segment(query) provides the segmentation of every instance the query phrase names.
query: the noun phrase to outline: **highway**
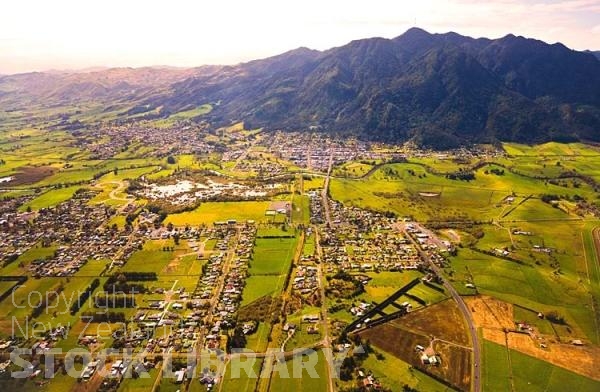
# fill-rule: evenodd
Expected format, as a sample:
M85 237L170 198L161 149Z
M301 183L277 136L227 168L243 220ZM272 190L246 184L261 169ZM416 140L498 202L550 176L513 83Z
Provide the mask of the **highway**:
M405 236L411 240L418 251L422 259L426 261L430 267L442 280L444 287L457 304L465 320L466 320L473 348L472 387L472 391L477 392L481 392L481 351L478 333L473 321L472 316L467 306L462 298L455 289L445 278L440 268L436 265L433 262L427 253L421 250L420 246L408 232L407 233L404 226L403 229ZM435 237L430 231L421 227L416 223L412 222L413 227L414 226L431 237Z

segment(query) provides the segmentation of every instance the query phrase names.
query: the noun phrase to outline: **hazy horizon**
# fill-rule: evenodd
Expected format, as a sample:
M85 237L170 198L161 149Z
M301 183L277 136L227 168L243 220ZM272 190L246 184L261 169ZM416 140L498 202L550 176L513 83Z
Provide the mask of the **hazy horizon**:
M166 66L173 67L192 67L212 64L227 65L275 55L301 46L322 50L346 44L352 40L374 37L393 38L416 26L432 33L454 32L473 37L499 38L510 33L553 43L560 42L575 50L600 50L600 4L596 0L538 1L495 0L484 3L468 0L426 0L401 4L387 0L377 0L369 2L347 1L319 2L312 0L282 4L271 0L251 2L227 1L211 4L177 0L166 3L156 0L147 1L142 4L120 3L115 0L80 2L69 0L59 0L52 2L8 0L3 8L5 19L0 27L0 74L10 74L35 71L64 70L74 71L91 68Z

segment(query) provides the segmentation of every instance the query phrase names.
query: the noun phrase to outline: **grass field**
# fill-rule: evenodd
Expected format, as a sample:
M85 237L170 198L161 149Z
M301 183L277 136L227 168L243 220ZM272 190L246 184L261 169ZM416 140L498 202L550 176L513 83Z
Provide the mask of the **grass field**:
M252 220L259 221L266 221L265 212L269 207L271 203L267 201L249 201L245 202L210 202L202 203L198 208L193 211L170 215L165 219L165 224L171 223L176 226L208 224L212 224L217 221L225 221L229 219L234 219L240 221Z
M403 361L391 354L384 351L379 351L383 355L383 359L379 359L374 355L370 355L363 363L363 367L368 371L372 372L375 377L382 383L383 387L395 391L401 391L405 384L420 391L429 391L433 392L452 391L452 390L424 373L412 368L408 363Z
M37 259L44 259L54 254L58 247L58 246L54 244L48 247L43 247L39 244L37 244L32 247L19 256L19 258L13 262L7 265L0 270L2 276L25 275L27 266L33 261Z
M368 163L349 161L351 162L346 162L341 165L335 167L331 173L335 176L348 177L361 177L367 174L374 166Z
M290 267L294 253L296 242L296 238L258 238L256 240L253 257L250 263L249 271L251 276L258 275L281 275L286 274Z
M35 211L44 208L53 207L65 201L71 199L75 192L81 188L80 186L71 186L62 188L50 190L33 199L29 202L22 205L19 209L21 211L25 211L29 209Z
M506 171L504 175L496 175L489 173L490 169L503 169L494 165L485 166L475 172L475 179L469 182L449 179L444 176L428 173L424 167L418 164L402 163L381 166L365 179L346 179L332 178L330 191L333 198L346 204L383 211L392 211L403 217L410 209L412 215L418 220L437 219L447 220L461 216L479 220L496 218L500 211L497 204L507 196L514 194L521 196L548 194L564 195L570 197L577 195L590 199L596 198L593 189L586 184L580 184L576 188L571 180L564 180L565 186L554 185L544 181ZM567 215L551 208L539 210L540 202L531 214L520 219L525 219L533 217L544 218L564 217ZM424 192L438 195L434 197L423 197Z
M301 358L299 357L274 366L271 381L270 391L276 392L285 391L327 391L327 363L323 352L320 350ZM302 367L302 366L309 367L310 371ZM302 362L307 362L307 364L302 365Z
M509 377L512 373L514 391L564 391L567 385L569 391L588 392L600 390L600 382L585 377L513 350L507 352L506 348L497 344L484 340L483 347L483 372L484 390L495 391L511 391L511 381Z
M242 306L246 305L263 296L268 295L274 295L280 293L284 286L285 280L291 265L298 239L281 237L282 238L257 238L252 259L250 262L249 274L242 295L243 297Z
M494 343L487 340L483 340L482 355L483 370L482 368L483 388L484 391L512 391L511 370L509 362L509 354L506 347Z
M244 306L266 295L274 295L283 289L284 279L279 276L262 276L259 275L255 276L251 276L246 279L246 285L243 291L243 299L241 305Z
M168 251L162 251L163 247L169 247L174 246L173 240L154 240L145 242L142 250L139 250L132 254L125 265L122 269L123 271L146 272L156 272L157 274L166 269L167 265L174 257L174 252Z
M253 392L259 379L261 369L263 360L262 359L248 358L243 358L239 359L236 359L229 363L226 369L223 379L223 386L222 384L223 391ZM235 374L232 370L233 366L239 369L239 374ZM247 367L251 367L251 371L249 375L246 371ZM250 361L250 365L246 365L244 361ZM238 363L233 363L233 361L237 361Z

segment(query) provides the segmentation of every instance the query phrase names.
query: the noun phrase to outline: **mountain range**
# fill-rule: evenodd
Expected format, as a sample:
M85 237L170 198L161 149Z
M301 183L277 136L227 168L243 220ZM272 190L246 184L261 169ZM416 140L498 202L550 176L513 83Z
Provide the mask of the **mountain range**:
M551 44L510 34L499 39L471 38L454 33L431 34L416 27L393 39L374 38L352 41L346 45L323 51L301 48L268 58L230 66L208 66L187 69L167 68L111 69L85 73L32 73L0 77L0 106L14 110L32 105L99 104L107 108L122 108L123 117L135 112L141 118L162 117L208 103L212 104L214 110L200 118L216 126L242 120L251 128L298 130L314 129L335 134L352 135L369 140L396 141L412 140L424 146L446 148L474 142L515 141L529 143L549 141L600 141L600 62L598 52L583 52L572 50L559 43Z

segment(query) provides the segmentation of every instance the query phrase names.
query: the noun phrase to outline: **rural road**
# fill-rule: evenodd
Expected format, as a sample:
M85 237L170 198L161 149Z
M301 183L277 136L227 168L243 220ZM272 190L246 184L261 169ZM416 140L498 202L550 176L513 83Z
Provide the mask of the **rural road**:
M470 312L467 306L462 298L455 289L444 277L439 267L435 265L426 252L422 251L418 243L404 230L405 234L415 246L423 260L424 260L429 264L431 268L442 280L443 285L453 299L457 304L465 320L466 320L473 347L473 363L474 365L472 369L472 391L477 392L481 392L481 351L479 341L479 337ZM434 237L432 233L413 222L412 224L419 228L423 232L427 233L432 237Z
M324 284L326 280L324 278L322 268L321 262L318 266L318 279L320 283L321 305L322 318L323 324L323 346L330 349L331 345L329 331L328 316L328 312L325 299L325 289ZM327 366L328 386L328 392L336 392L335 386L333 380L334 375L331 370L330 366ZM331 364L333 363L333 359L331 351L326 351L325 353L327 362ZM319 243L317 238L317 247L319 253L319 257L322 261L321 252Z
M322 194L322 199L323 209L325 216L326 221L329 227L331 226L331 219L330 208L328 198L328 190L331 174L333 163L333 151L331 151L329 159L328 169L327 174L325 178Z

